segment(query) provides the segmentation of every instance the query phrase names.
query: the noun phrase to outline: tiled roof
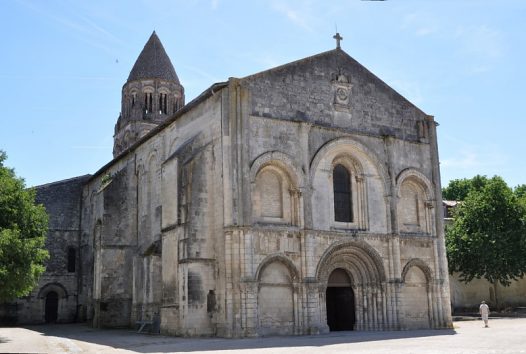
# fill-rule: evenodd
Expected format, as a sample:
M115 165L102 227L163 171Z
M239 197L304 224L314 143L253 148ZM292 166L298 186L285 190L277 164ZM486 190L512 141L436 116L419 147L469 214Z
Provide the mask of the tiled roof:
M456 207L459 203L459 201L453 201L447 200L443 200L443 204L446 206L451 207Z
M163 46L157 35L154 31L142 50L131 71L127 82L144 79L153 79L155 78L173 81L180 83L174 68L168 56L165 51Z

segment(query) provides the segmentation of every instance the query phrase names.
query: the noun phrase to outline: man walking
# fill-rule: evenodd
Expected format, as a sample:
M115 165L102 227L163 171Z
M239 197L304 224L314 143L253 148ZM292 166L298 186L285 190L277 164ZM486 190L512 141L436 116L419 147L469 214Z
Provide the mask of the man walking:
M490 313L489 308L485 301L482 301L480 306L479 308L479 312L483 321L484 321L486 329L488 327L488 323L489 311Z

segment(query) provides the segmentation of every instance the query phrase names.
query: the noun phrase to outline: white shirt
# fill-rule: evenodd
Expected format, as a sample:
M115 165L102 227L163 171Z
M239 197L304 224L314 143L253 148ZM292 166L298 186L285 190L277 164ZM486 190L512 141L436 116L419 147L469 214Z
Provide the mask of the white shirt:
M479 311L481 315L488 315L489 313L489 308L487 304L481 304L479 308Z

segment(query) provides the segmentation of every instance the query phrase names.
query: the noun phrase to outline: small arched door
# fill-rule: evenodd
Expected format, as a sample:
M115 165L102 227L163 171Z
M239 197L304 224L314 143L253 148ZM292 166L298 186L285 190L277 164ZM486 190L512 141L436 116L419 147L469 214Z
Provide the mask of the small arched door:
M354 293L351 285L351 281L347 273L342 269L335 269L331 274L329 278L326 293L327 324L328 324L330 331L338 331L353 330L355 322L355 308Z
M57 321L58 315L58 295L55 291L51 291L46 295L45 302L45 322L48 323L53 323Z

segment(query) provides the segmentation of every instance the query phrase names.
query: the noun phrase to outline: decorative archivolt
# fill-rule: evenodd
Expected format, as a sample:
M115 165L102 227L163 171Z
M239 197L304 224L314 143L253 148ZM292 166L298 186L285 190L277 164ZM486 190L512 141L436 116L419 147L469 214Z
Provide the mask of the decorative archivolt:
M402 281L406 282L405 281L406 276L409 271L412 267L418 267L424 274L428 283L430 283L434 277L432 271L426 262L418 258L413 258L408 261L404 267L402 273Z
M332 159L331 169L330 175L332 175L335 165L341 165L345 167L355 178L358 177L358 178L362 177L364 173L362 164L351 155L347 153L341 153Z
M430 201L434 199L434 191L431 183L426 176L415 168L407 168L402 171L396 178L396 194L399 198L401 195L401 190L402 184L406 181L410 181L420 186L424 192L426 200Z
M298 311L294 309L298 301L298 287L296 283L299 278L298 273L291 261L282 255L274 255L267 258L263 261L258 269L255 285L257 284L257 306L255 306L255 311L257 315L257 320L258 332L262 334L282 333L293 334L295 326L299 320ZM256 291L255 286L252 290Z
M382 259L376 250L364 241L356 240L344 240L336 243L325 251L318 264L316 272L316 277L319 282L326 285L329 277L333 270L339 268L346 270L354 284L377 284L385 281L385 272Z
M385 191L389 191L390 179L388 174L380 160L375 153L362 144L348 137L343 137L332 140L323 145L317 152L311 161L310 170L311 180L313 180L316 174L320 169L325 170L331 170L335 161L340 161L348 163L350 167L354 169L362 175L378 175L381 179Z
M256 158L251 165L250 170L250 181L254 183L257 175L262 168L269 165L272 165L277 167L284 171L288 178L290 183L297 188L300 188L304 186L304 178L303 173L290 156L282 152L276 151L271 151L263 154Z
M275 262L277 262L283 265L288 269L292 282L298 281L300 278L299 273L296 267L293 262L289 258L282 254L277 253L269 255L262 260L256 271L255 276L255 280L260 281L263 273L266 267Z
M252 199L252 213L254 222L290 224L298 226L302 224L301 217L302 201L300 185L302 187L304 178L295 165L292 159L287 155L281 152L273 151L264 154L257 158L252 164L250 172L250 176L252 191L251 195Z
M413 233L422 233L431 234L433 229L434 224L433 219L434 195L432 186L428 179L422 173L415 169L412 168L402 171L397 178L396 191L396 195L398 199L398 228L400 232Z
M310 179L313 189L312 197L313 207L313 223L316 228L332 230L370 230L371 225L370 221L371 215L382 216L381 221L378 217L373 227L383 231L387 229L387 219L385 218L387 205L386 199L390 190L390 180L385 168L376 154L363 144L348 137L342 137L330 141L323 145L316 153L310 164ZM344 167L348 174L344 173L339 166ZM349 188L345 187L346 183L350 184ZM335 179L335 170L338 172Z
M142 88L142 92L145 93L153 93L155 90L156 89L152 86L145 86Z
M53 282L55 283L49 283L43 286L40 290L37 296L39 299L45 298L48 293L53 291L56 292L59 298L67 298L68 294L66 288L61 284L57 282Z

